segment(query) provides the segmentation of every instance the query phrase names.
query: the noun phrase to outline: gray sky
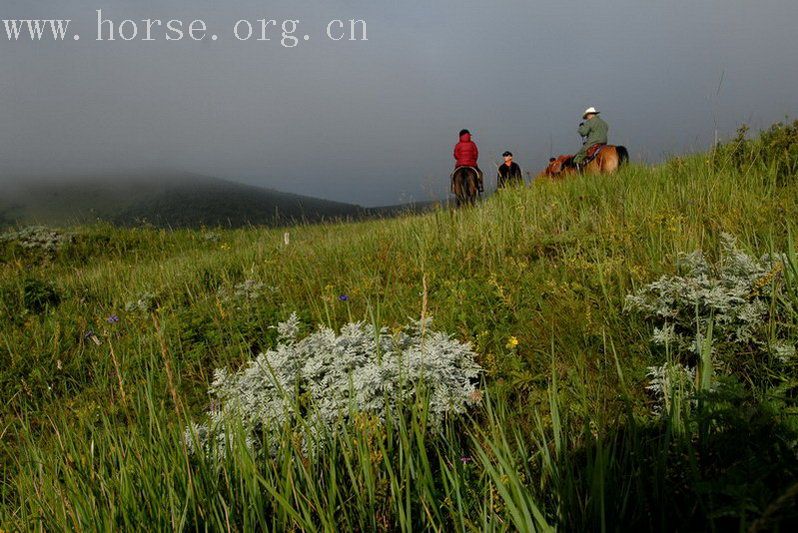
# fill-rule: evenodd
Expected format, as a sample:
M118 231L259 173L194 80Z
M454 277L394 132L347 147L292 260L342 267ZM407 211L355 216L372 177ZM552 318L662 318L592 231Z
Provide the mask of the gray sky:
M458 129L470 127L481 150L480 166L490 171L504 149L513 150L524 169L538 170L551 154L573 152L579 144L576 128L585 107L598 106L611 126L610 142L627 145L636 160L657 161L667 155L708 148L716 132L727 138L742 121L759 128L798 112L798 3L794 0L595 0L524 0L301 0L88 0L1 0L0 19L71 18L70 33L82 34L79 42L10 43L0 31L0 174L19 181L31 176L72 176L122 173L192 172L369 206L445 195ZM149 18L203 19L220 40L168 42L156 32L157 42L96 42L96 8L115 21ZM269 42L238 42L231 33L238 19L302 19L297 35L312 35L293 50L280 47L278 34ZM330 42L323 34L329 19L366 19L369 42Z

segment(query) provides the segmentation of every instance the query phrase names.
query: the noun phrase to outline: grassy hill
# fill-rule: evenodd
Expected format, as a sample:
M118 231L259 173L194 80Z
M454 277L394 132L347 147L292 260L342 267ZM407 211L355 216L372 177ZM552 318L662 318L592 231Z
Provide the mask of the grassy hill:
M334 218L363 217L368 211L358 206L281 192L203 176L191 175L167 175L157 178L134 178L123 176L92 179L38 180L20 180L4 186L4 194L0 201L0 225L23 224L74 225L102 221L124 226L148 224L158 227L199 227L203 226L240 227L250 225L272 225L303 221L311 222Z
M582 177L506 191L469 210L443 210L388 220L294 226L287 245L282 230L252 229L202 231L86 226L50 240L61 244L23 246L19 238L0 243L0 387L5 393L2 411L0 526L4 529L132 529L145 522L152 529L475 531L479 530L792 529L796 518L796 370L788 347L797 340L798 278L792 225L798 217L798 181L764 159L741 160L732 152L675 160L655 168L632 166L613 176ZM435 317L431 327L470 342L484 371L481 402L465 416L453 416L438 430L428 429L423 394L389 417L360 417L337 432L321 434L316 452L296 440L298 428L286 427L276 453L262 453L232 439L221 458L189 454L184 429L210 407L207 392L214 368L234 369L279 342L272 326L296 312L307 332L318 322L336 329L355 319L396 329L421 315ZM658 279L681 274L662 283L664 309L700 295L695 332L689 332L692 308L679 316L635 311L627 298ZM787 253L745 279L750 258L774 252ZM700 249L711 264L686 275L684 258ZM664 319L672 320L671 343L652 343ZM253 289L257 297L229 298L229 294ZM734 250L724 233L737 238Z

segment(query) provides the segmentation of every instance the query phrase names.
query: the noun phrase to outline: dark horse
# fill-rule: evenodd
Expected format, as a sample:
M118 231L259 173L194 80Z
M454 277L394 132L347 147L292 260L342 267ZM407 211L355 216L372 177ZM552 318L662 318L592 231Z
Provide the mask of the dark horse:
M471 167L458 167L451 176L452 182L452 191L456 197L456 202L458 207L465 205L474 205L479 194L478 185L478 175L476 170Z

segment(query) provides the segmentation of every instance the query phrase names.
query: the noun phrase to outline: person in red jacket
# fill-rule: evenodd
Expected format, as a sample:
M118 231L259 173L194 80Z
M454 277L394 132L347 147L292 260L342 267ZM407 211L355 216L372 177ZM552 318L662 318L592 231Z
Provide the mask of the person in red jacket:
M483 192L483 174L478 165L478 158L479 152L476 144L472 141L471 134L467 129L460 130L460 140L454 149L454 157L456 161L455 170L461 167L472 167L477 171L479 178L479 191Z

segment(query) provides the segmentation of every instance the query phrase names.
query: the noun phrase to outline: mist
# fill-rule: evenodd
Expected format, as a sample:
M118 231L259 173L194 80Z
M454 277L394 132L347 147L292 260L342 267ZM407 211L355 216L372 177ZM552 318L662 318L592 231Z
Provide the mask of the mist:
M470 128L481 150L480 164L490 177L502 151L511 149L524 170L537 171L551 155L576 151L580 142L576 130L583 109L596 105L610 125L610 142L627 145L635 161L658 162L667 156L706 149L718 138L727 138L743 121L756 129L795 114L798 108L797 3L793 0L715 0L652 2L636 0L562 1L483 0L393 1L131 1L3 1L0 19L73 19L69 31L81 34L80 41L40 42L0 40L0 109L0 175L6 184L38 178L64 179L193 174L218 177L295 193L371 206L444 197L453 163L451 152L460 128ZM203 20L220 38L216 41L96 41L96 9L117 21L151 19ZM230 32L237 19L302 19L298 33L312 36L291 49L280 45L279 26L271 42L237 41ZM322 36L328 20L363 19L368 24L368 41L332 41Z

